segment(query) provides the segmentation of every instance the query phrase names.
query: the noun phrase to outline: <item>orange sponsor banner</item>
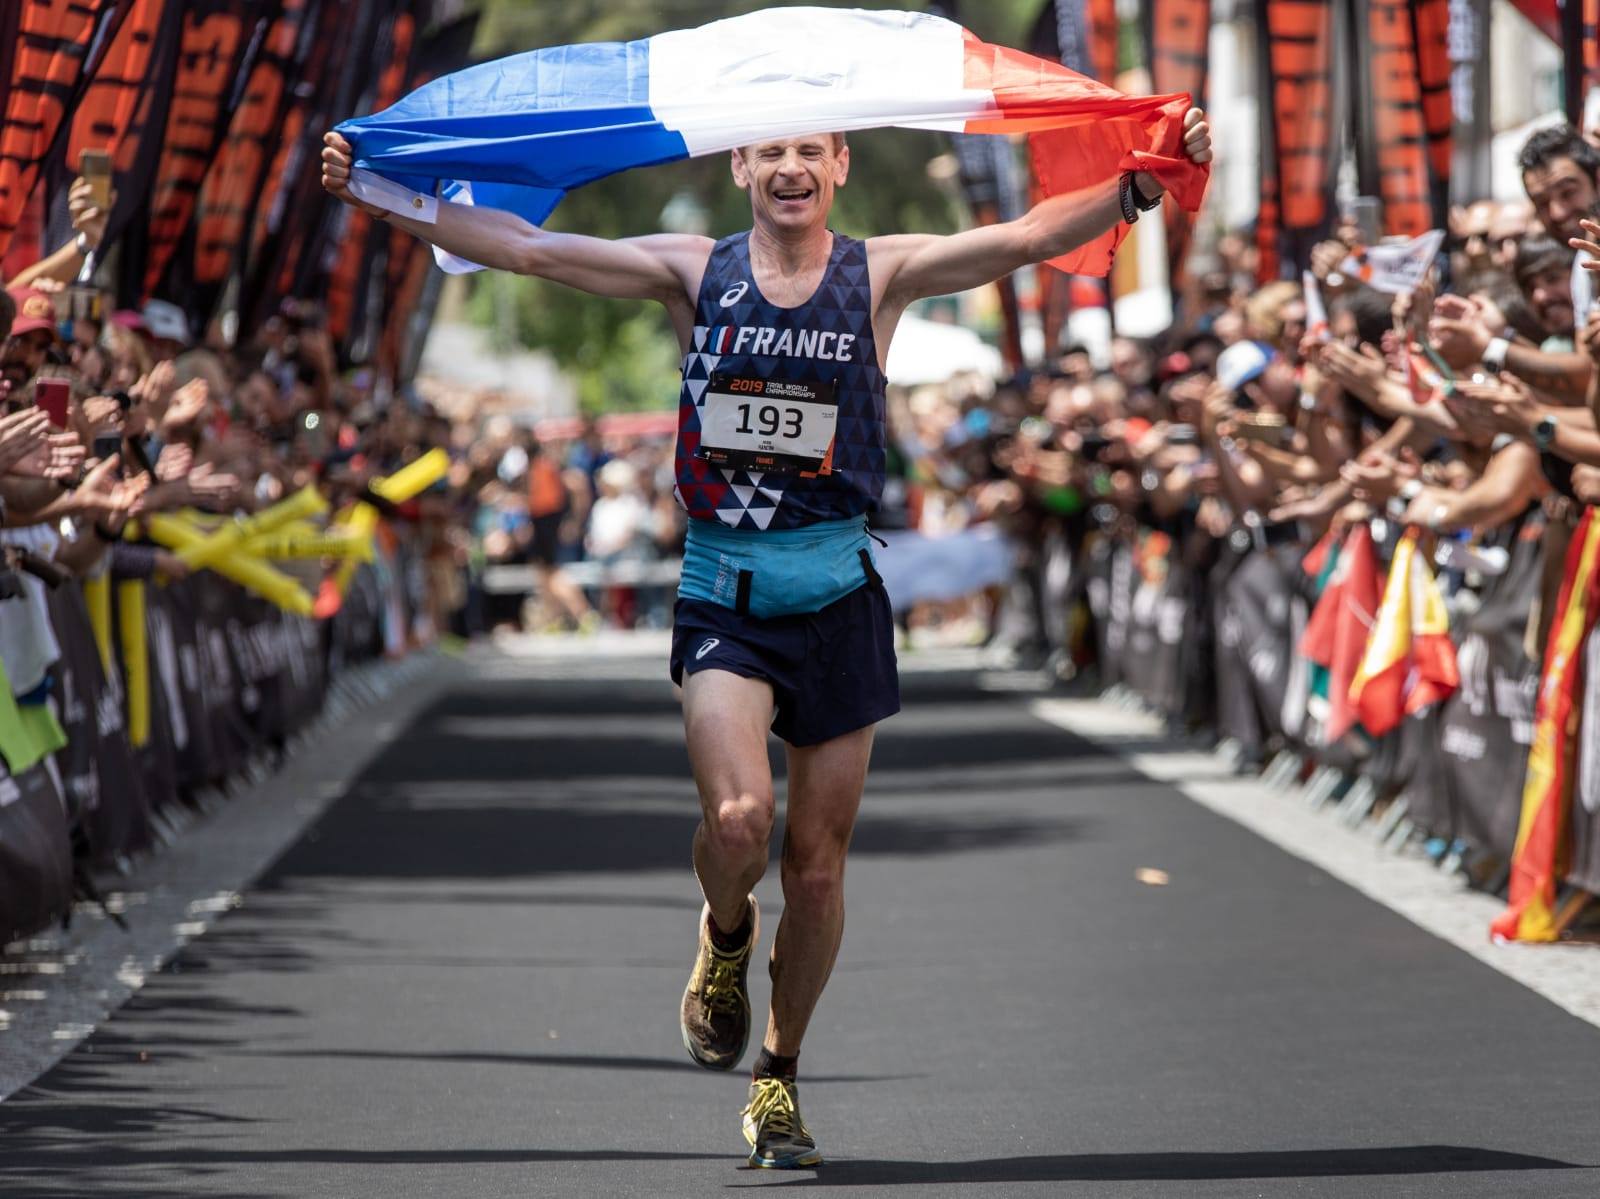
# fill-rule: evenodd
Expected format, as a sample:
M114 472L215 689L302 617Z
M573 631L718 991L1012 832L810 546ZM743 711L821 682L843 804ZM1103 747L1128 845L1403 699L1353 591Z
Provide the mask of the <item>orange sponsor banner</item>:
M2 52L10 70L4 82L4 106L0 110L0 255L4 254L39 180L40 173L100 57L90 53L113 33L128 9L109 0L34 0L8 11L0 22L10 43Z
M1262 8L1267 44L1268 84L1266 100L1271 119L1281 225L1286 232L1321 235L1331 222L1334 104L1332 68L1334 33L1331 0L1264 0Z
M329 280L327 298L328 329L337 342L343 342L350 334L361 297L358 293L370 258L372 219L359 209L349 209L338 258ZM404 93L414 46L415 22L410 12L401 11L389 23L389 61L378 81L373 111L382 111L397 102Z
M150 204L141 300L153 294L194 214L202 184L216 160L220 131L227 129L227 110L253 23L246 0L217 0L204 4L192 4L185 14L161 151Z
M297 53L313 0L283 0L267 30L213 169L208 173L202 189L193 268L194 285L204 299L201 308L213 308L225 282L241 262L250 241L248 234L271 160L283 144L285 111L296 70Z
M1368 0L1367 46L1372 93L1372 115L1378 174L1378 192L1383 202L1384 233L1412 238L1436 226L1426 146L1427 128L1424 120L1422 90L1410 0Z
M1442 227L1447 221L1453 146L1453 114L1450 77L1452 69L1448 37L1450 0L1414 0L1414 28L1418 74L1433 195L1433 226Z
M1152 88L1156 94L1189 93L1200 106L1204 107L1209 61L1208 52L1211 17L1211 0L1148 0L1143 6L1145 36ZM1169 197L1164 204L1163 213L1167 237L1168 269L1173 292L1179 291L1194 219Z

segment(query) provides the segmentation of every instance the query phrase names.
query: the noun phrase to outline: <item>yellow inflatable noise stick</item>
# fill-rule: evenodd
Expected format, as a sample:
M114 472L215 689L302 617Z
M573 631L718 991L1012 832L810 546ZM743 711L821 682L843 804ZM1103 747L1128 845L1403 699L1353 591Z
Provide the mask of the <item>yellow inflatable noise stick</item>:
M312 533L281 532L251 539L239 547L242 551L260 557L270 559L321 558L328 557L353 559L357 561L371 561L373 557L372 537L357 530L346 528Z
M145 583L141 580L126 580L117 582L117 603L125 679L129 743L136 748L142 747L149 741L151 716L149 662L146 623Z
M231 554L216 561L207 562L207 567L294 614L308 616L312 614L312 599L296 581L268 564L241 552L236 545ZM145 519L149 534L156 541L182 556L186 549L193 550L207 540L187 526L184 521L168 514L153 514Z
M396 504L409 500L446 476L450 468L449 456L443 449L434 448L394 473L371 483L371 491L383 499ZM325 581L317 597L316 613L319 618L327 618L337 613L360 562L366 560L347 556L331 578ZM344 525L350 535L365 537L369 542L379 520L379 514L369 503L357 503Z
M430 487L448 474L450 465L448 454L443 449L435 448L422 455L393 474L372 482L371 489L382 498L396 504L410 499Z
M251 516L231 523L211 534L189 544L187 548L178 551L178 556L191 568L209 566L250 538L270 533L296 520L321 514L327 510L327 502L314 487L308 486L276 504Z

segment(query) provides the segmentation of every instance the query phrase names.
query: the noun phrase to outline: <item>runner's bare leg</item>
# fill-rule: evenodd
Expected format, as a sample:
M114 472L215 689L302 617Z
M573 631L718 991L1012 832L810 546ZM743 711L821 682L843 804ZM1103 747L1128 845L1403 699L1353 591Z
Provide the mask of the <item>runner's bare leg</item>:
M875 728L867 727L812 747L787 748L788 796L781 868L784 904L770 966L773 983L772 1006L764 1047L781 1057L797 1055L811 1016L831 973L841 943L844 921L843 882L846 855L862 796Z
M747 897L766 869L774 814L773 786L766 743L775 705L770 684L719 670L707 670L684 676L683 703L688 751L702 806L702 821L693 839L694 868L717 927L731 934L744 922Z

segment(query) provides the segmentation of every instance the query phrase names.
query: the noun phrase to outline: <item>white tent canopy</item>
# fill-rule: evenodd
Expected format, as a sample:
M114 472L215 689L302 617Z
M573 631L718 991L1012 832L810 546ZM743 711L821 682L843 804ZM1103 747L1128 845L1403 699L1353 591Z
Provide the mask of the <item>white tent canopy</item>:
M901 317L889 350L886 372L888 383L910 386L945 382L962 372L976 372L992 380L1003 373L1001 354L972 331L956 325L935 321L905 313Z

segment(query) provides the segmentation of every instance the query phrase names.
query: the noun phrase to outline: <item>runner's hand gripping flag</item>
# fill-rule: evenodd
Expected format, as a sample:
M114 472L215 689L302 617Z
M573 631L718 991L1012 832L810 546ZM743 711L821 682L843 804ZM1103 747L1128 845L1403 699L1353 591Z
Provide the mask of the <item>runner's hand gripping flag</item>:
M362 202L431 223L442 200L510 210L537 225L571 189L627 168L675 161L803 133L897 126L961 132L1029 135L1036 180L1044 196L1062 194L1138 169L1154 175L1188 211L1198 211L1210 170L1183 154L1183 122L1188 96L1129 97L1047 60L983 42L957 24L928 14L796 7L766 10L631 42L586 44L540 49L476 66L427 84L381 113L344 122L335 130L355 147L350 191ZM1104 274L1126 226L1119 226L1053 263L1071 272ZM471 271L476 265L441 253L446 270Z

